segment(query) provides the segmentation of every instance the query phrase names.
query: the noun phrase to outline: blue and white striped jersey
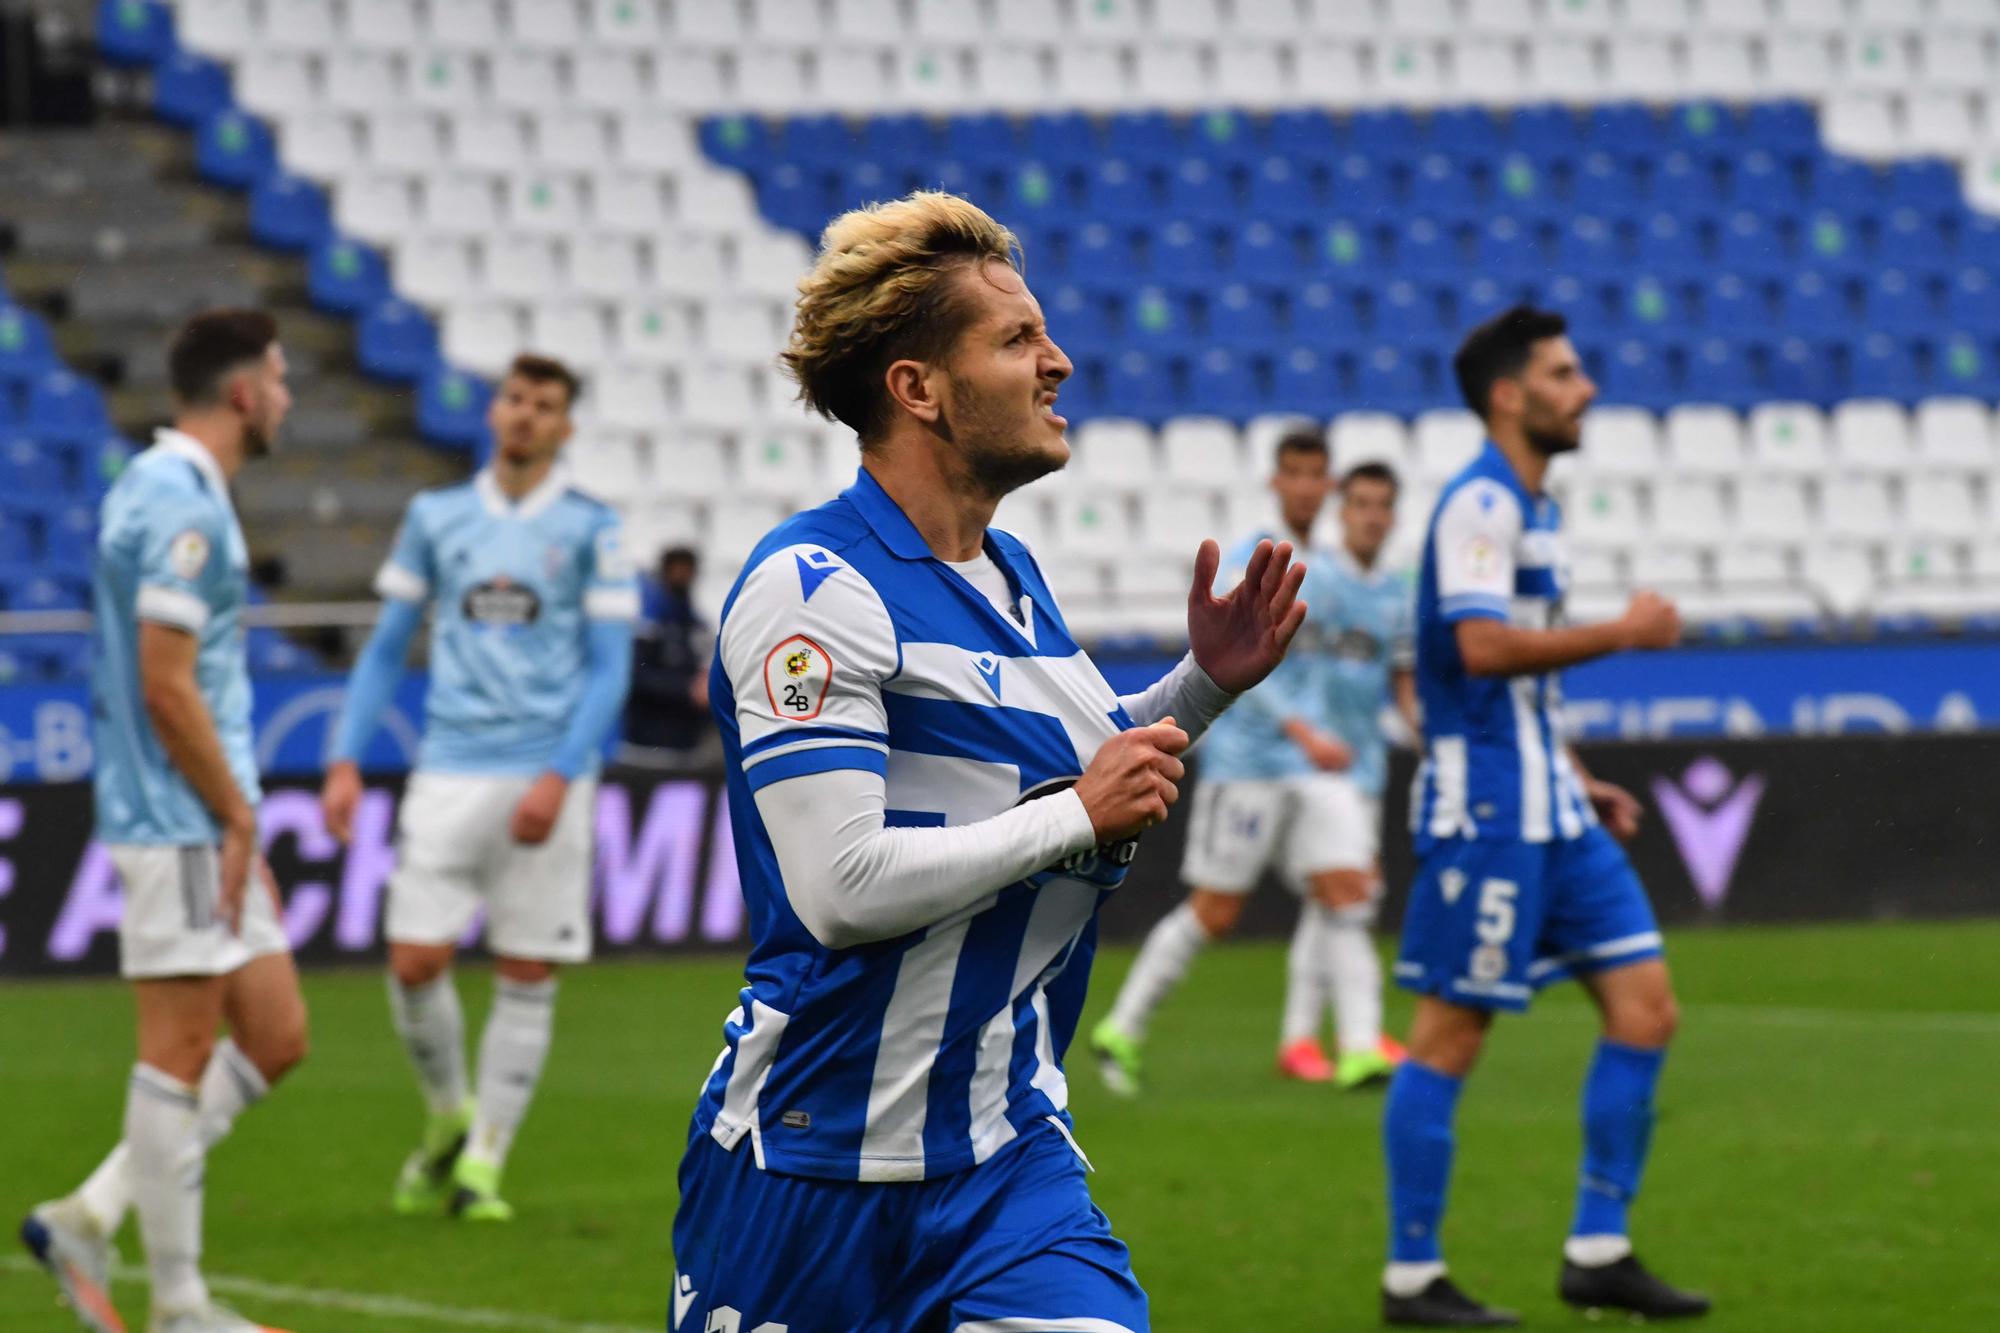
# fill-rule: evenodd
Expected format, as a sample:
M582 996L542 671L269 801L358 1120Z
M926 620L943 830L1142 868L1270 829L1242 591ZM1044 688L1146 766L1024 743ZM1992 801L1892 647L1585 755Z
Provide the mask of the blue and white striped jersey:
M696 1114L697 1127L731 1150L749 1135L760 1166L786 1174L870 1182L935 1178L979 1164L1037 1119L1067 1116L1063 1055L1077 1024L1096 942L1095 911L1124 876L1129 854L1085 853L1007 887L953 917L896 939L841 949L827 949L804 926L790 902L754 793L784 778L850 768L883 775L889 826L950 826L981 821L1072 784L1104 741L1133 723L1095 666L1071 638L1031 553L1011 535L991 529L985 548L1017 595L1020 624L939 559L888 494L865 472L838 498L779 525L754 551L723 608L710 696L725 742L731 820L752 937L745 984Z
M515 503L486 469L466 483L420 492L412 501L375 588L383 598L434 603L426 724L416 767L431 771L500 774L540 773L560 746L586 688L589 620L636 620L640 597L615 510L570 487L561 468Z
M261 798L251 727L252 700L241 615L248 596L248 553L220 466L204 446L176 430L161 430L154 446L134 458L104 498L93 584L93 686L96 834L109 844L214 844L220 832L205 804L167 758L144 707L138 660L138 624L148 620L185 630L198 640L195 677L242 796L254 807Z
M1482 838L1545 842L1579 837L1597 822L1564 744L1558 674L1474 678L1465 671L1453 628L1459 621L1484 617L1538 630L1560 623L1569 569L1560 536L1560 507L1550 498L1529 493L1498 448L1488 441L1480 455L1445 486L1426 537L1417 605L1417 682L1424 715L1427 754L1418 774L1411 821L1421 847L1429 839Z

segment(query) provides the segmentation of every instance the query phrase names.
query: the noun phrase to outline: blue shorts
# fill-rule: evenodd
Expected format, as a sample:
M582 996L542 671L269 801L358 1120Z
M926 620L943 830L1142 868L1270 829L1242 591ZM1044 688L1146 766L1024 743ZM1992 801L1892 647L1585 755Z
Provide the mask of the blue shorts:
M731 1152L697 1130L679 1169L681 1200L672 1231L677 1268L668 1327L678 1333L975 1333L1012 1333L1016 1330L1075 1330L1079 1333L1148 1333L1147 1299L1131 1271L1128 1251L1088 1196L1084 1164L1062 1130L1040 1121L981 1165L937 1179L911 1183L861 1183L773 1174L758 1168L748 1141Z
M1395 979L1406 988L1478 1009L1525 1010L1534 990L1569 976L1614 967L1661 955L1664 947L1650 903L1622 847L1599 826L1576 839L1535 843L1493 840L1437 841L1422 852L1407 911Z

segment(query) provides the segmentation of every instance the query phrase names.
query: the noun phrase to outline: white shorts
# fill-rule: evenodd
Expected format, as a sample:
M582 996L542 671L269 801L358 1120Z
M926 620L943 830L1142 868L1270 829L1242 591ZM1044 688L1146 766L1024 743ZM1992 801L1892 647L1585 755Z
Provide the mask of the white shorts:
M1379 801L1367 796L1344 774L1318 773L1294 778L1196 783L1181 877L1189 886L1226 893L1244 893L1253 888L1268 865L1275 868L1294 891L1304 893L1313 874L1335 870L1373 870L1379 849Z
M120 927L121 973L129 979L228 975L257 957L289 951L289 943L270 893L254 869L246 891L239 931L232 933L219 914L219 852L215 846L120 844L107 849L124 887L125 897Z
M398 868L390 882L386 934L390 942L427 945L458 944L484 906L486 945L494 955L559 963L583 962L591 955L590 903L596 781L587 777L572 781L553 831L541 845L515 843L509 831L514 809L535 781L534 777L418 772L410 778L399 813Z

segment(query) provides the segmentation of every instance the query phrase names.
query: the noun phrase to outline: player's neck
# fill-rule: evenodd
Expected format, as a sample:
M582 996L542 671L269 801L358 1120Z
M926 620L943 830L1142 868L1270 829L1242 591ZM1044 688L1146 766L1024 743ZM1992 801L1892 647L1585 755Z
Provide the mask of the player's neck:
M864 456L863 466L910 521L936 558L951 562L971 561L983 551L985 533L997 508L998 498L987 496L960 480L943 474L932 461L935 455L926 450L880 448Z
M1517 429L1493 428L1490 436L1494 444L1507 460L1519 480L1531 494L1539 495L1543 490L1550 459L1528 442L1525 434Z
M509 500L517 503L543 485L556 464L554 456L522 462L510 460L504 456L496 453L492 460L491 467L496 483Z
M1373 570L1379 555L1379 549L1365 553L1358 548L1351 544L1344 543L1342 548L1349 558L1365 573Z
M211 454L226 479L233 481L244 461L245 449L241 425L233 418L217 412L185 412L175 418L173 429L194 440Z

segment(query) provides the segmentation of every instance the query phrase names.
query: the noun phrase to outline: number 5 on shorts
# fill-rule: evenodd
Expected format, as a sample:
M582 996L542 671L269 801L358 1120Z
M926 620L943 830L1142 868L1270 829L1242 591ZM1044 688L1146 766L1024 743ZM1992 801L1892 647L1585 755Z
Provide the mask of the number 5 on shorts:
M1505 975L1507 968L1506 947L1517 925L1516 899L1519 890L1516 882L1496 878L1483 881L1480 888L1476 932L1481 942L1473 951L1469 968L1473 979L1486 983L1496 982Z

